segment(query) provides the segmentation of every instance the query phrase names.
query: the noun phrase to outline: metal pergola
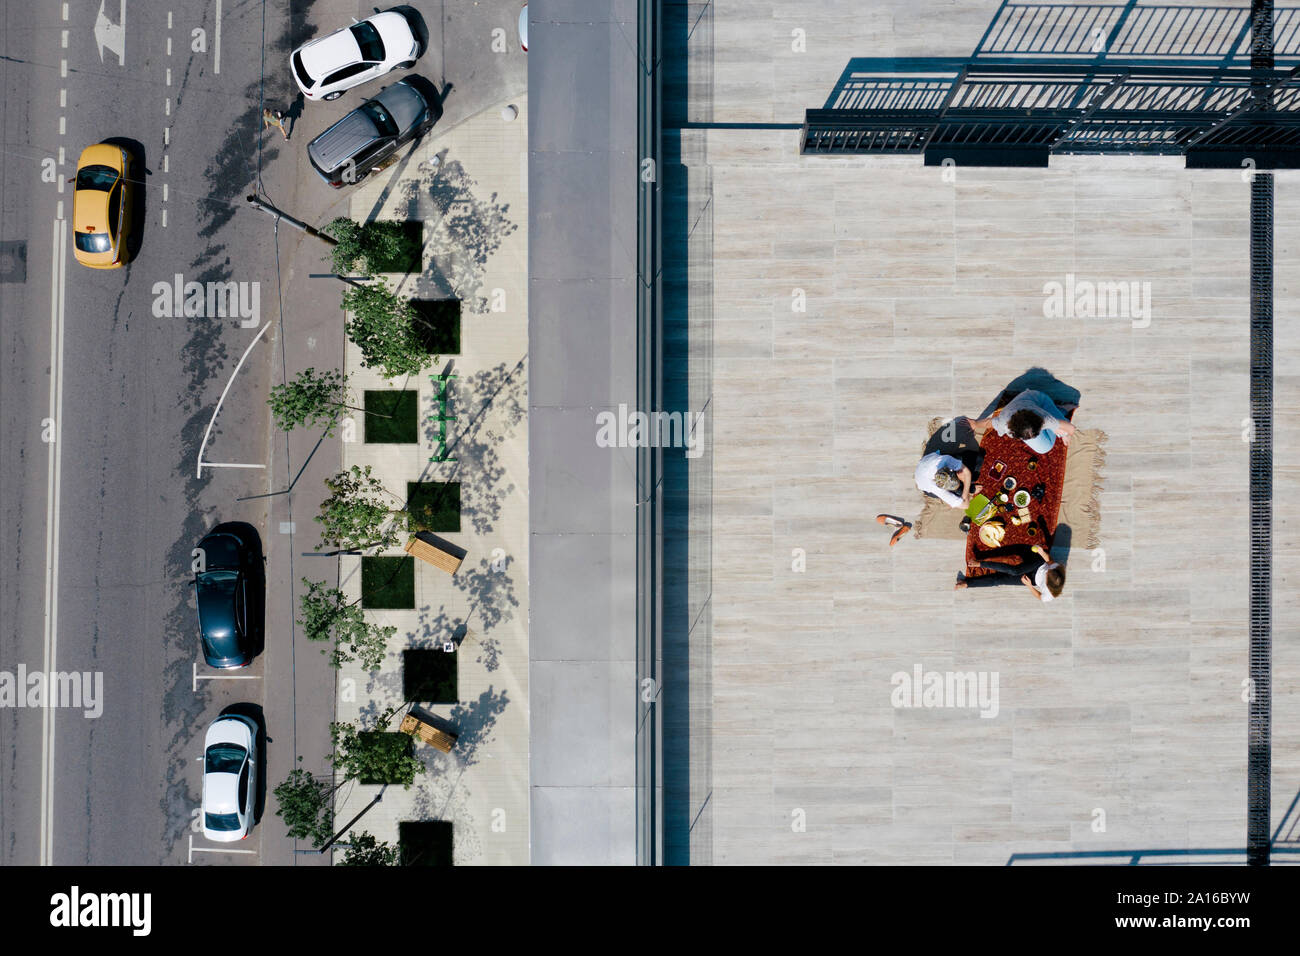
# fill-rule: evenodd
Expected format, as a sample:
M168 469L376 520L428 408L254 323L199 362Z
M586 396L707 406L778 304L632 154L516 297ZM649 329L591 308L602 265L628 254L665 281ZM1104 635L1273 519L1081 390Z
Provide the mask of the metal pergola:
M1182 155L1188 168L1250 168L1255 171L1300 168L1300 9L1274 10L1272 0L1253 0L1251 7L1140 6L1135 2L1113 4L1003 4L970 59L852 62L824 108L807 110L800 151L809 155L921 155L927 165L1047 167L1053 154ZM1246 859L1250 865L1268 865L1271 857L1271 642L1273 299L1273 176L1268 172L1252 172L1250 208L1250 407L1254 436L1249 446L1250 551L1247 824Z

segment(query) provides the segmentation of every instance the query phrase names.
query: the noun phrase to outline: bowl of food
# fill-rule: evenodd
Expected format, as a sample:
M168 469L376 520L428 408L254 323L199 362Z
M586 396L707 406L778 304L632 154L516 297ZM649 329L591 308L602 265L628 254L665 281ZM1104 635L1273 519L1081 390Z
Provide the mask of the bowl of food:
M1003 481L1003 487L1009 492L1016 488L1017 482L1014 476L1008 475Z
M1015 492L1013 500L1016 507L1022 509L1028 506L1031 499L1030 492L1024 489L1020 489Z

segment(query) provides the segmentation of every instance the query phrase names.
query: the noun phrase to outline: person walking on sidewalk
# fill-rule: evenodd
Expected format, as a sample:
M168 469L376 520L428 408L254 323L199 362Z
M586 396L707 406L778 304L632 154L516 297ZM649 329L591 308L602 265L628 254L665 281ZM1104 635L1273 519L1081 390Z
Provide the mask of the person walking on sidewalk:
M262 114L264 129L274 126L279 128L287 143L289 135L285 125L285 114L281 111L264 108Z

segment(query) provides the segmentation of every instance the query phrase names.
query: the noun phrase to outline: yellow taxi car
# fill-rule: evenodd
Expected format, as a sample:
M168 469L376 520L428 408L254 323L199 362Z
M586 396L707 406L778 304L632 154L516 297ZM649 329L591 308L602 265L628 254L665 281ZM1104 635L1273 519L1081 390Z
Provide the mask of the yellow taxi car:
M75 183L73 211L74 253L77 260L88 267L104 269L119 268L126 261L126 239L130 232L134 185L130 176L131 159L126 149L107 143L100 143L88 147L83 151L78 162Z

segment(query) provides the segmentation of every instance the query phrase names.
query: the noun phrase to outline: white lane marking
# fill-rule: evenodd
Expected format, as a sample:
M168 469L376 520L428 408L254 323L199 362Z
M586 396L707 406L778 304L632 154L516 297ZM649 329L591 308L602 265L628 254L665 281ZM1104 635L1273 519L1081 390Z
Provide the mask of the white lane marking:
M220 74L220 67L221 33L222 0L216 0L215 9L215 30L214 53L214 74Z
M170 86L172 82L171 71L168 67L165 72L166 76L166 85Z
M164 142L165 146L169 145L170 135L170 126L164 128Z
M258 851L248 850L223 849L196 847L193 844L192 834L189 838L189 856L188 863L192 864L193 860L192 856L194 852L201 852L224 853L246 855L257 855Z
M60 115L59 122L59 135L66 135L66 117Z
M60 66L60 74L62 78L66 78L68 74L67 65L67 60L62 58Z
M166 41L166 55L171 56L172 54L172 40L169 36Z
M61 33L61 47L66 50L68 46L69 35L69 31L63 30Z
M165 173L169 172L169 154L164 154L163 161L163 172Z
M164 183L163 186L163 200L165 203L168 199L168 184Z
M170 116L171 114L171 102L169 96L165 101L165 115Z
M62 166L65 162L65 149L62 145L58 149L58 164Z
M166 228L167 224L167 210L164 208L162 211L162 227Z
M64 220L64 205L62 200L59 200L57 204L57 214L56 218L61 221Z
M197 663L192 663L192 691L197 692L197 680L246 679L250 680L257 679L262 679L261 675L198 675L197 670Z
M125 17L125 0L121 0L119 23L115 24L105 13L106 0L102 0L94 26L93 32L101 63L105 63L104 50L108 50L118 57L120 67L125 65L126 30Z
M65 163L65 149L61 144L58 148L57 164L60 170L60 173L57 178L57 192L64 193L66 182L65 178L60 174ZM61 91L61 101L66 100L66 90Z
M67 92L66 88L60 89L60 108L66 108L67 102Z
M173 12L169 10L167 18L167 24L169 29L171 29L173 25Z
M240 369L253 348L272 323L268 320L250 343L241 357L223 391L215 408L201 444L197 459L196 477L201 477L202 469L206 463L202 460L202 455L214 424L223 402Z
M60 201L59 218L53 222L53 255L51 299L51 357L50 416L54 423L54 441L49 444L48 461L46 562L44 637L44 669L47 674L54 671L57 659L57 610L61 453L63 340L64 324L64 292L66 277L66 224L63 220ZM40 864L52 865L54 772L55 708L45 707L42 720L41 841Z
M62 19L66 22L69 18L69 5L66 1L62 5Z

